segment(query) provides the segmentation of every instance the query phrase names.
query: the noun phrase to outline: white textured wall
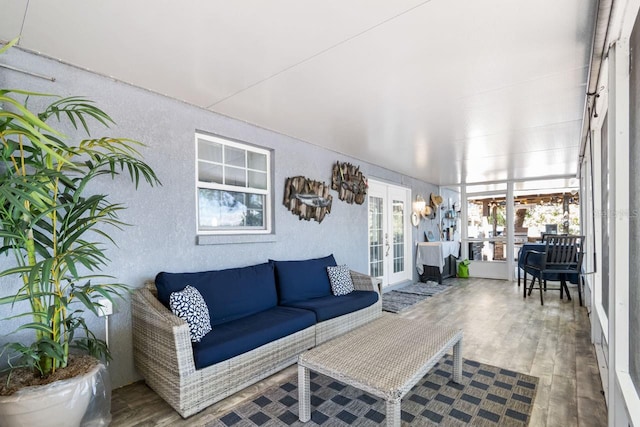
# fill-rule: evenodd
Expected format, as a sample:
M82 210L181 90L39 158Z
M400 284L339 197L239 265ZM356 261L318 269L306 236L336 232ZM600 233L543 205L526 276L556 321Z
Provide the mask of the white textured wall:
M2 62L26 70L55 77L56 81L52 82L0 68L0 88L17 88L66 96L75 95L87 96L112 116L117 125L110 130L96 132L94 136L113 135L139 140L149 146L142 151L146 161L153 167L164 186L151 189L143 184L137 192L121 178L106 181L95 190L108 193L111 201L124 203L128 209L122 213L122 220L134 225L122 232L114 231L113 236L119 247L110 247L108 253L112 261L105 273L116 276L116 280L137 288L161 271L194 271L235 267L264 262L268 259L300 259L335 254L336 260L362 272L367 272L367 205L350 205L338 200L335 190L331 214L322 223L301 221L282 206L284 180L290 176L303 175L312 179L330 182L332 165L337 160L358 164L366 176L412 188L414 197L419 193L426 196L437 188L433 185L239 121L235 120L34 54L13 49L0 58ZM276 238L274 242L215 245L196 245L195 189L194 178L195 156L194 133L197 129L274 149L275 226ZM133 366L130 322L131 318L129 301L123 301L110 319L110 344L114 359L109 368L115 388L140 379ZM0 344L16 338L3 336L18 324L14 321L1 321L0 326ZM423 233L431 225L423 221L419 228L413 228L413 241L424 241ZM94 318L91 322L98 335L105 335L102 319ZM0 281L0 295L10 292L14 284L6 280ZM1 257L0 264L2 270L10 265L11 258ZM9 307L0 307L0 318L11 314Z

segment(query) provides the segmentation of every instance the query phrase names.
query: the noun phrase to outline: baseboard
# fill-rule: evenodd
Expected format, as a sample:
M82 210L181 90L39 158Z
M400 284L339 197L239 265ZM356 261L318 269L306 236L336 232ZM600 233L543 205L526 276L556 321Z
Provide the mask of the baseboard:
M600 343L594 343L596 354L597 361L599 370L606 403L609 404L608 376L608 366L603 347Z

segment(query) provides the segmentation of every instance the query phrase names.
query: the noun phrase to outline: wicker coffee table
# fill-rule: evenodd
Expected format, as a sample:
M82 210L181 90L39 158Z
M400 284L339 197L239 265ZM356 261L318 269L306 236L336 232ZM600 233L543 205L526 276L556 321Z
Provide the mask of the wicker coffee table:
M309 421L311 416L310 397L310 370L317 372L367 392L386 401L386 412L387 426L400 426L401 400L411 389L449 350L453 347L454 366L453 381L457 383L461 382L462 364L461 350L463 333L461 329L434 325L422 321L406 319L390 314L385 314L380 318L343 335L320 345L300 355L298 363L299 418L303 422Z

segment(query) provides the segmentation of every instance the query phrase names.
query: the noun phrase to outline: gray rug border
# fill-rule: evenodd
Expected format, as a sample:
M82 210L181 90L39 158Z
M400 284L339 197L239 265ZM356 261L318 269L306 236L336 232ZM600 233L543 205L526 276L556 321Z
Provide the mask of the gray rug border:
M409 309L416 304L430 297L447 291L455 287L455 283L448 283L444 282L440 284L434 281L425 282L416 282L401 288L395 289L382 294L382 310L387 312L396 313L400 313Z

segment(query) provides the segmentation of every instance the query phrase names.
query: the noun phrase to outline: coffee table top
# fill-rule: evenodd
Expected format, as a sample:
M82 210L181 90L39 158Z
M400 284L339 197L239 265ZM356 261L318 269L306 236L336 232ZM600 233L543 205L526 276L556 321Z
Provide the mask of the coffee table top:
M380 318L320 345L300 355L298 363L302 366L357 387L370 393L388 400L399 399L421 378L425 375L452 346L462 338L461 328L436 325L423 321L403 318L393 314L384 314Z

